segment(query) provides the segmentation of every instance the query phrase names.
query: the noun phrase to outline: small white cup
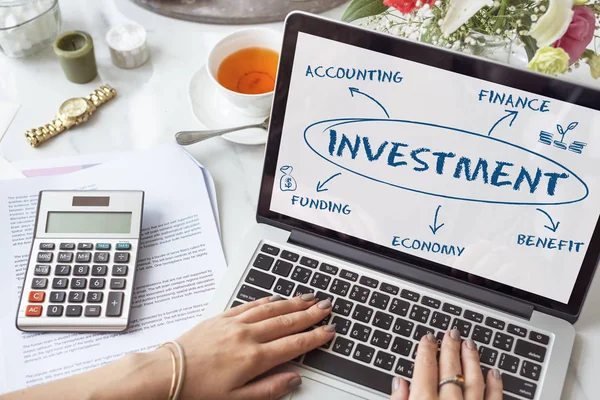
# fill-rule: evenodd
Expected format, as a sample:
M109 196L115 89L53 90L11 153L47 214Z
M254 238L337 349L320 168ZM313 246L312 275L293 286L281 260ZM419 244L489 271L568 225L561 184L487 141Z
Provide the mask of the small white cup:
M245 94L236 92L223 87L218 81L217 76L219 67L226 57L244 48L257 47L271 49L279 54L281 49L282 37L280 33L271 29L261 28L253 28L235 32L218 42L210 52L208 56L207 66L208 74L215 84L219 92L226 99L241 113L248 116L257 117L268 117L273 99L273 91L261 94Z

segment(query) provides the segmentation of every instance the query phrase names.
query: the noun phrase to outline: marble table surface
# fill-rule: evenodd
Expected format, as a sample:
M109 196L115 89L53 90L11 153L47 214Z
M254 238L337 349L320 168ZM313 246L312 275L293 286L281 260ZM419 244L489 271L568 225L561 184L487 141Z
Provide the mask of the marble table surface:
M80 29L91 34L95 42L99 76L96 80L84 85L69 83L64 77L51 49L47 49L33 56L23 59L11 59L0 55L0 105L7 101L20 104L19 110L0 143L0 154L9 161L29 160L94 153L140 149L171 140L176 131L203 128L193 115L188 97L188 88L191 77L204 63L209 50L220 39L241 26L207 25L177 20L154 14L127 0L104 0L86 1L83 8L81 0L61 0L63 30ZM254 223L262 165L264 146L248 146L235 144L219 138L188 147L189 152L208 168L215 179L222 223L224 247L227 258L231 257L238 243ZM563 399L596 399L595 388L600 358L600 278L595 278L580 319L576 324L577 335L563 394ZM108 82L119 90L119 95L88 122L42 148L34 149L25 142L23 134L27 129L49 122L60 104L68 98L86 95L102 82ZM122 70L112 65L104 37L110 27L133 19L147 29L151 60L142 67L132 70ZM342 14L343 6L324 14L337 19ZM262 25L277 30L282 30L282 23Z

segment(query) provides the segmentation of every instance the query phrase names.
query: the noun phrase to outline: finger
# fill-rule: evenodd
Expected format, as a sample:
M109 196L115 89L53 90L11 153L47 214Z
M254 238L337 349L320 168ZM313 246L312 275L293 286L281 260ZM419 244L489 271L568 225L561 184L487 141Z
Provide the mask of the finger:
M392 394L390 400L408 400L410 392L409 391L409 386L407 381L399 377L395 377L392 381Z
M462 348L462 363L463 373L465 378L464 395L464 400L479 400L483 398L484 388L484 378L481 370L477 346L471 338L464 341Z
M450 378L462 373L462 368L460 359L461 345L461 340L460 333L457 329L453 329L446 333L442 341L439 364L439 380ZM446 383L439 388L440 398L445 399L462 399L463 397L461 387L452 383Z
M272 297L267 297L247 303L242 304L232 308L231 308L220 315L223 317L233 317L241 314L251 309L270 302L276 296L270 296Z
M434 335L430 333L422 337L419 343L415 362L411 392L420 394L420 398L437 398L438 392L438 372L437 351L438 344Z
M279 399L292 391L302 384L301 376L297 373L291 372L286 372L268 376L234 391L229 398L236 400L266 400L264 399L272 400Z
M275 317L281 315L305 310L315 303L315 294L310 293L287 300L283 300L283 298L279 296L278 297L280 301L275 300L261 305L245 312L238 317L242 322L249 323L254 323Z
M502 395L503 388L503 384L499 370L493 369L488 372L486 383L487 382L485 397L485 400L503 400L503 393Z
M325 299L307 309L302 311L298 311L293 313L280 315L251 325L254 336L257 340L264 343L303 331L317 324L332 312L332 305L330 299Z
M334 338L335 334L335 325L327 325L327 326L316 328L310 331L288 336L263 344L262 348L265 353L270 355L266 365L262 366L268 370L274 366L282 364L323 345Z

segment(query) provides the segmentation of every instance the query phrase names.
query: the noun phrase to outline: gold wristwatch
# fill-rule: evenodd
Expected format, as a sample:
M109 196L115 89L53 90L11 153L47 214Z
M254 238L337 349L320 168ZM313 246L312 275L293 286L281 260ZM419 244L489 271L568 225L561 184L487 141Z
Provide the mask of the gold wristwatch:
M64 131L76 125L86 122L91 114L101 105L113 98L117 94L116 90L106 83L85 98L73 98L66 101L61 105L55 119L45 126L29 130L25 134L27 140L32 147L36 147Z

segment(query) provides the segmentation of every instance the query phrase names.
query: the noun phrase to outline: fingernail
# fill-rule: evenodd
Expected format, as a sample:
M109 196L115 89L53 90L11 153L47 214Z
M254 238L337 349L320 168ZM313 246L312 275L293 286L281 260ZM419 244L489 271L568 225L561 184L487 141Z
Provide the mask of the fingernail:
M315 299L315 295L312 293L306 293L301 296L301 299L308 302L309 301L311 301Z
M336 324L331 324L326 326L325 326L324 330L327 332L334 332L336 329Z
M492 369L492 374L495 379L500 380L501 378L500 371L497 369Z
M296 388L302 384L302 380L301 377L295 377L288 382L288 386L291 390L292 389Z
M275 295L270 297L269 296L269 301L272 302L278 301L284 299L279 295Z
M392 381L392 392L395 392L399 390L402 380L402 378L398 377L394 377Z
M450 336L453 340L458 341L462 340L461 339L461 336L459 331L456 329L452 329L450 332Z
M477 350L477 346L475 342L471 339L467 339L466 342L467 349L468 348L472 350Z
M318 304L318 307L321 309L325 310L329 308L331 308L332 305L331 300L327 299L322 301L321 300Z
M428 333L426 336L428 340L435 343L436 342L437 342L436 338L435 337L432 333Z

